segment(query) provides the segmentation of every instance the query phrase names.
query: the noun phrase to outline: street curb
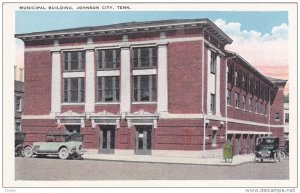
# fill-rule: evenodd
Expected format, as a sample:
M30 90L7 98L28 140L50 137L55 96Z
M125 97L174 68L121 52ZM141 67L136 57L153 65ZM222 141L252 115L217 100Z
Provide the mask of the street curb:
M252 161L247 161L235 164L228 165L224 164L209 164L199 163L195 163L177 162L165 162L161 161L157 162L149 161L145 161L127 160L122 160L106 159L96 158L98 159L90 158L83 158L83 160L96 161L106 161L123 162L141 163L162 164L171 164L188 165L193 165L210 166L237 166L242 165L244 164L254 162Z

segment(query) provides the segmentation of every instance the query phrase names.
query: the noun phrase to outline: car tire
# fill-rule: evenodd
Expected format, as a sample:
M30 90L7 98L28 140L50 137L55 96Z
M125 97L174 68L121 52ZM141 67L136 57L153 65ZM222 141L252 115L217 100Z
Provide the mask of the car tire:
M69 156L69 152L67 148L61 148L59 151L59 158L63 160L67 159Z
M24 148L24 157L27 158L31 158L33 155L33 151L32 147L28 146Z

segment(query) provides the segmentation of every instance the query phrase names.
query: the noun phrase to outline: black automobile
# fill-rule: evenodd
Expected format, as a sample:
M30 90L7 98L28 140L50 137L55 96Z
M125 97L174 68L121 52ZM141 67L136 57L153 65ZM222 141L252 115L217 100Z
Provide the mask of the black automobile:
M279 143L280 139L277 137L261 137L257 139L257 144L255 148L254 164L255 163L259 160L262 162L265 160L263 159L274 160L275 163L277 159L279 162L281 159L279 147Z
M24 148L23 144L24 140L26 134L22 132L18 132L20 131L16 132L15 133L15 156L18 157L23 157L24 155Z

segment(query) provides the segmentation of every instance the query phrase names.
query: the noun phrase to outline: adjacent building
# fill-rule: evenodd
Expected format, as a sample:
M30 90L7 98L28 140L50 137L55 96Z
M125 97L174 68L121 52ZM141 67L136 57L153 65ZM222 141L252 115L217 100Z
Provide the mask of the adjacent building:
M234 154L248 153L258 136L271 135L283 138L283 91L286 81L265 77L239 55L224 49L226 45L232 43L232 39L208 19L189 19L187 20L169 20L145 22L133 22L94 27L88 27L22 34L17 34L16 38L23 40L25 45L25 90L24 113L22 117L22 130L27 133L25 141L30 144L35 141L43 140L44 135L51 132L79 132L84 134L84 146L89 152L123 154L145 154L175 156L209 157L222 155L222 146L227 142L233 143Z
M23 111L24 105L23 100L24 102L24 82L16 80L14 82L14 88L15 106L15 131L21 131L21 118Z

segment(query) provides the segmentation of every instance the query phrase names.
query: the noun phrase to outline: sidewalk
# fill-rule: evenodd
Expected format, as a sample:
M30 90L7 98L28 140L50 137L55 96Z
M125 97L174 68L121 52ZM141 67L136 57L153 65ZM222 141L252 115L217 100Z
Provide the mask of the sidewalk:
M105 154L87 154L82 157L86 160L98 160L115 161L136 162L157 163L161 163L182 164L192 164L199 165L220 166L234 166L239 165L244 163L253 162L254 158L254 154L244 155L238 155L233 157L232 163L226 163L224 159L222 157L216 158L203 158L181 157L167 157L163 156L143 155L125 155Z

